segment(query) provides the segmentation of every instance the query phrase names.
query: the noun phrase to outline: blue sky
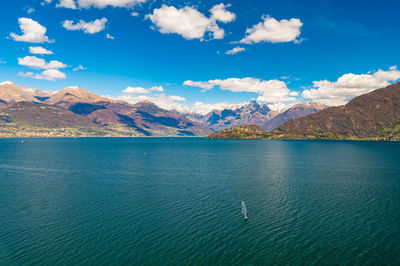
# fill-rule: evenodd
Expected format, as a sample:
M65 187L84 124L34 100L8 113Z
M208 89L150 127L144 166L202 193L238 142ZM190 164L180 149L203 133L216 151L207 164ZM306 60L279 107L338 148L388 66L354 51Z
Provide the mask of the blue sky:
M398 17L399 1L304 1L294 0L268 1L172 1L126 0L20 0L16 1L1 1L0 32L0 80L10 80L18 84L49 90L59 90L67 86L79 86L100 95L105 95L133 102L147 98L167 108L189 108L201 110L232 104L237 104L254 99L277 106L290 105L297 102L313 100L330 105L342 104L356 96L400 80L400 73L396 67L399 63L400 31ZM37 54L38 47L44 48L54 54Z

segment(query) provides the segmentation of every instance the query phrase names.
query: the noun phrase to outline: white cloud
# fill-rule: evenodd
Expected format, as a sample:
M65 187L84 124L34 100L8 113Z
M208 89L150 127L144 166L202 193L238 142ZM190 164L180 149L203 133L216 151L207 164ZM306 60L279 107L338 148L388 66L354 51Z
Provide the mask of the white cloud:
M164 91L164 88L161 86L154 86L148 89L151 91L155 91L162 92Z
M245 48L237 46L238 47L235 47L227 51L226 54L230 54L231 55L236 54L240 52L245 51Z
M47 4L49 4L53 1L51 0L43 0L40 4L43 6Z
M111 35L107 33L106 36L107 39L111 39L114 40L115 38Z
M164 90L162 86L154 86L147 89L146 89L142 87L128 87L124 90L121 92L128 94L149 94L154 91L161 92L165 91Z
M60 1L56 6L57 8L62 7L64 8L75 9L77 8L74 0L60 0Z
M203 88L201 89L205 90L209 90L213 88L214 86L214 85L207 82L196 81L188 80L186 81L184 81L183 85L187 86Z
M274 103L289 102L295 100L291 95L292 93L287 87L285 82L276 79L268 81L250 77L244 78L230 78L223 80L220 79L210 80L206 82L197 82L198 86L204 89L210 89L215 86L219 86L223 90L228 90L234 92L251 92L256 93L260 96L256 100L270 103ZM195 86L196 82L190 81L185 81L183 85Z
M232 109L232 110L235 109L239 108L244 105L248 103L246 102L245 102L238 104L229 104L225 102L215 103L210 103L196 102L190 107L190 111L196 113L203 114L203 115L215 110Z
M105 8L109 6L112 7L127 8L129 9L133 7L138 4L146 2L148 0L60 0L59 4L57 4L57 7L63 7L67 8L76 9L78 5L80 9L81 8L85 8L88 9L92 7L98 8L101 9ZM44 0L48 3L52 2L50 1L52 0Z
M14 33L10 33L10 37L16 41L35 43L54 42L53 40L48 40L50 39L46 36L45 36L47 29L43 26L41 25L37 22L29 18L25 18L23 17L18 19L18 22L21 30L23 34L22 35L18 35Z
M35 12L35 9L32 7L27 9L27 13L30 14Z
M97 33L105 29L105 25L107 21L107 18L103 18L101 19L97 19L93 21L89 22L84 22L86 21L81 20L75 24L72 20L65 20L63 23L63 27L68 30L81 30L85 32L85 33L92 34Z
M79 65L79 66L72 69L73 71L86 70L87 70L87 68L82 66L83 65Z
M268 104L268 108L270 108L272 110L281 112L289 107L285 104L281 103L275 103L273 104Z
M148 0L78 0L79 5L84 8L88 8L92 6L99 8L105 8L106 6L117 7L131 8L138 4L146 2Z
M147 100L152 102L158 106L165 109L169 110L173 109L176 110L181 109L184 107L179 103L177 103L187 100L183 97L179 96L167 95L163 94L145 95L138 95L124 94L116 97L106 96L105 97L121 100L125 101L129 103L134 104L141 101Z
M33 46L29 47L29 52L32 54L47 54L45 55L53 54L53 52L42 47L38 46L32 47Z
M176 101L186 101L186 98L179 96L169 96L171 100Z
M400 79L400 72L396 66L391 66L388 71L379 70L373 73L361 74L355 74L351 73L343 75L336 80L338 81L332 82L327 80L317 81L313 81L313 89L304 90L301 95L305 98L325 104L333 106L345 104L353 98L355 97L389 85L391 81L392 83Z
M178 9L173 6L162 5L162 7L158 9L154 9L152 14L148 14L146 18L150 19L157 27L160 32L164 34L175 33L180 35L188 40L197 39L203 40L206 32L212 33L214 39L222 39L224 36L224 30L219 27L216 22L219 21L225 23L233 21L236 16L224 8L228 7L223 4L219 4L210 9L211 15L210 19L196 9L188 6Z
M24 66L34 69L54 69L65 68L68 66L67 65L61 62L56 60L51 60L48 64L44 59L33 56L26 56L23 58L18 58L18 64Z
M139 15L139 13L134 11L133 11L129 14L134 17L140 16Z
M233 13L226 10L226 8L230 7L230 5L225 5L222 3L212 7L210 10L211 15L211 19L214 21L219 21L225 23L231 22L236 19L236 15Z
M297 39L301 33L301 28L303 24L300 19L295 18L291 18L290 20L283 19L279 21L267 15L262 18L264 21L257 24L252 27L246 30L246 37L239 41L241 43L252 44L262 42L280 43L292 41L296 43L301 41Z
M19 75L24 77L28 77L36 79L41 79L45 80L54 81L62 79L66 79L66 74L56 69L50 69L44 71L40 74L35 74L32 72L20 72Z

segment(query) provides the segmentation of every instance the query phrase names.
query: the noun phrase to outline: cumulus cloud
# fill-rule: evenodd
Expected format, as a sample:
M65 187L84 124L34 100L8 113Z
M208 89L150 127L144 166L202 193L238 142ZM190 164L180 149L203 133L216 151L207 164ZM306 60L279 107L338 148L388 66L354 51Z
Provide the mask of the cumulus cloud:
M338 78L337 81L333 82L327 80L317 81L313 81L313 89L304 90L301 95L305 98L313 100L331 106L343 105L355 97L389 85L391 81L392 83L400 79L400 72L397 68L397 66L391 66L388 71L380 70L364 74L355 74L351 73L345 74Z
M62 7L64 8L75 9L77 8L74 0L60 0L58 4L55 6L58 8Z
M101 19L97 19L93 21L89 22L84 22L86 21L81 20L75 24L72 20L65 20L63 23L63 27L68 30L81 30L85 32L85 33L92 34L97 33L105 29L105 25L107 21L107 18L103 18Z
M36 74L32 72L20 72L19 75L24 77L28 77L30 78L46 80L53 81L64 79L66 79L66 74L56 69L49 69L44 71L40 74Z
M187 40L196 39L203 40L206 33L208 32L212 33L212 39L222 39L224 36L224 30L217 25L217 21L224 23L232 22L236 17L236 15L226 10L229 5L219 4L210 9L211 17L207 17L196 9L188 6L178 9L173 6L162 5L162 8L154 9L152 14L148 14L146 18L150 19L157 27L160 32L164 34L175 33L180 35Z
M47 54L45 55L53 54L53 52L44 48L40 46L31 47L33 46L29 47L29 52L32 54Z
M251 44L263 42L279 43L288 42L292 41L296 43L301 42L298 38L301 33L301 28L303 24L300 19L295 18L291 18L290 20L283 19L279 21L267 15L262 17L263 21L246 30L246 36L239 43Z
M41 25L37 22L29 18L25 18L23 17L18 19L18 22L21 30L23 34L22 35L18 35L14 33L10 33L10 37L14 40L17 41L33 43L40 43L49 42L47 43L53 42L55 42L51 40L45 35L47 30L44 26Z
M79 65L79 66L72 69L73 71L86 70L87 70L87 68L82 66L83 65Z
M18 58L18 64L24 66L34 69L54 69L65 68L68 66L67 65L59 61L55 60L51 60L51 61L47 63L44 59L36 57L37 56L26 56L23 58Z
M226 54L233 55L233 54L237 54L237 53L245 51L246 49L242 47L236 46L238 47L235 47L227 51Z
M121 92L128 94L149 94L154 91L161 92L165 91L164 90L162 86L154 86L147 89L146 89L142 87L128 87L124 90Z
M140 16L139 15L139 13L135 11L133 11L129 14L134 17Z
M277 103L294 101L293 94L287 87L286 83L282 81L274 79L275 80L263 80L255 78L249 77L244 78L230 78L222 80L220 79L210 80L206 82L199 82L197 87L200 87L204 89L210 89L215 86L219 86L223 90L228 90L234 92L251 92L259 94L257 100L269 103ZM183 85L195 86L196 83L192 81L185 81Z
M236 19L236 15L233 13L226 10L226 8L230 7L230 5L225 5L222 3L212 7L210 10L211 15L211 19L214 21L219 21L225 23L231 22L232 21Z

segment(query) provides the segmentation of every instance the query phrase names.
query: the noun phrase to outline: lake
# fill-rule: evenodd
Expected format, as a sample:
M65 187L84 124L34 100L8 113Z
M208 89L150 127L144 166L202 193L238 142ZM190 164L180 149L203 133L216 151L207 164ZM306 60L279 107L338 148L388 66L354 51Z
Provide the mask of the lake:
M191 264L254 265L286 264L295 265L400 265L400 143L390 142L236 140L210 140L199 138L84 138L80 139L0 139L0 265L95 265L140 264L187 265ZM241 200L246 202L249 218L244 220L241 210Z

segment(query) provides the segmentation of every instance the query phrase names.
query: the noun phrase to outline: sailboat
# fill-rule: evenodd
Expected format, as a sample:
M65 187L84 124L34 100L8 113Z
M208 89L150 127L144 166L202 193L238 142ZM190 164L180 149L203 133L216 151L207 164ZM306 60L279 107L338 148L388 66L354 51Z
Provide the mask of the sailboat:
M246 206L243 200L242 202L242 214L243 214L245 219L249 218L248 217L248 214Z

